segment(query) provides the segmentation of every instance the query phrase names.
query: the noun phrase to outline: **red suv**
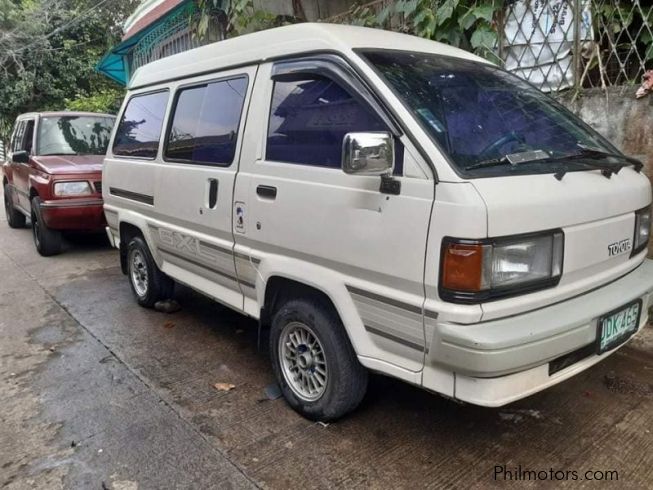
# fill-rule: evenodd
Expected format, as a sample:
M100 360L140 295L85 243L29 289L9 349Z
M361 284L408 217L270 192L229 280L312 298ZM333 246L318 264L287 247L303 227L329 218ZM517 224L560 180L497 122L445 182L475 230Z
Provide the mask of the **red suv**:
M8 159L3 165L4 204L9 226L13 228L24 227L28 216L31 222L35 244L40 255L48 256L61 252L61 231L103 231L105 224L103 209L101 182L102 163L114 122L114 116L106 114L71 112L25 113L17 118L8 150Z

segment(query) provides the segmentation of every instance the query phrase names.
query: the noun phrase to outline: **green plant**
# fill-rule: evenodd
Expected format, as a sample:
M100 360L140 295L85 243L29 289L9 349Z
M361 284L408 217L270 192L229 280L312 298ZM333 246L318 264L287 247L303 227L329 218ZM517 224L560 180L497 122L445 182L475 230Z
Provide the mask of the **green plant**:
M65 99L65 109L73 111L80 111L106 113L116 113L124 96L124 90L120 88L107 87L107 88L99 90L91 94L80 93L75 97L71 99Z
M495 51L498 38L496 29L495 16L503 7L503 0L400 0L385 7L377 13L371 4L353 7L347 15L349 23L371 27L391 28L394 19L400 18L400 30L425 38L446 43L472 51L493 61L498 61Z
M212 18L221 24L223 33L227 37L234 37L249 32L258 31L280 25L280 21L278 17L266 11L254 8L253 0L196 0L198 15L193 18L195 35L201 40L206 36Z

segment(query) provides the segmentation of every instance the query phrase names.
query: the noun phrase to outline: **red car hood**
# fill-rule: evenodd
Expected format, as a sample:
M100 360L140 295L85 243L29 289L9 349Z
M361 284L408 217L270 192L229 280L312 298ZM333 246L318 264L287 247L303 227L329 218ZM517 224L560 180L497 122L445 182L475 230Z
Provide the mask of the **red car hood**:
M101 172L104 158L104 155L52 155L50 156L33 156L32 160L44 171L51 174L77 174Z

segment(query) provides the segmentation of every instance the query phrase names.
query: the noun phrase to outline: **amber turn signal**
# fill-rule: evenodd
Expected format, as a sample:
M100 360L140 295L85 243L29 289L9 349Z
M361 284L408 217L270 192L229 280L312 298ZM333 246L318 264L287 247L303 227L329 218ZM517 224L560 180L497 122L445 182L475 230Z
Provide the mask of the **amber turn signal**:
M484 286L483 282L483 266L484 246L480 244L447 243L444 253L442 267L442 287L452 290L476 292L482 290Z

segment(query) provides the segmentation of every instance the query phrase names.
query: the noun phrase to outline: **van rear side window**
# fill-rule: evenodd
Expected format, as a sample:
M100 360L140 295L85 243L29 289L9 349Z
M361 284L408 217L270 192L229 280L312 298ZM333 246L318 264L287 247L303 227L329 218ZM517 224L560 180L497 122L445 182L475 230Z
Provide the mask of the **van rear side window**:
M230 165L234 159L239 127L247 85L247 78L236 78L183 89L178 93L165 151L165 159L185 162L226 166Z
M128 102L118 127L114 141L113 150L114 155L152 159L156 157L169 94L167 90L159 92L134 96Z

